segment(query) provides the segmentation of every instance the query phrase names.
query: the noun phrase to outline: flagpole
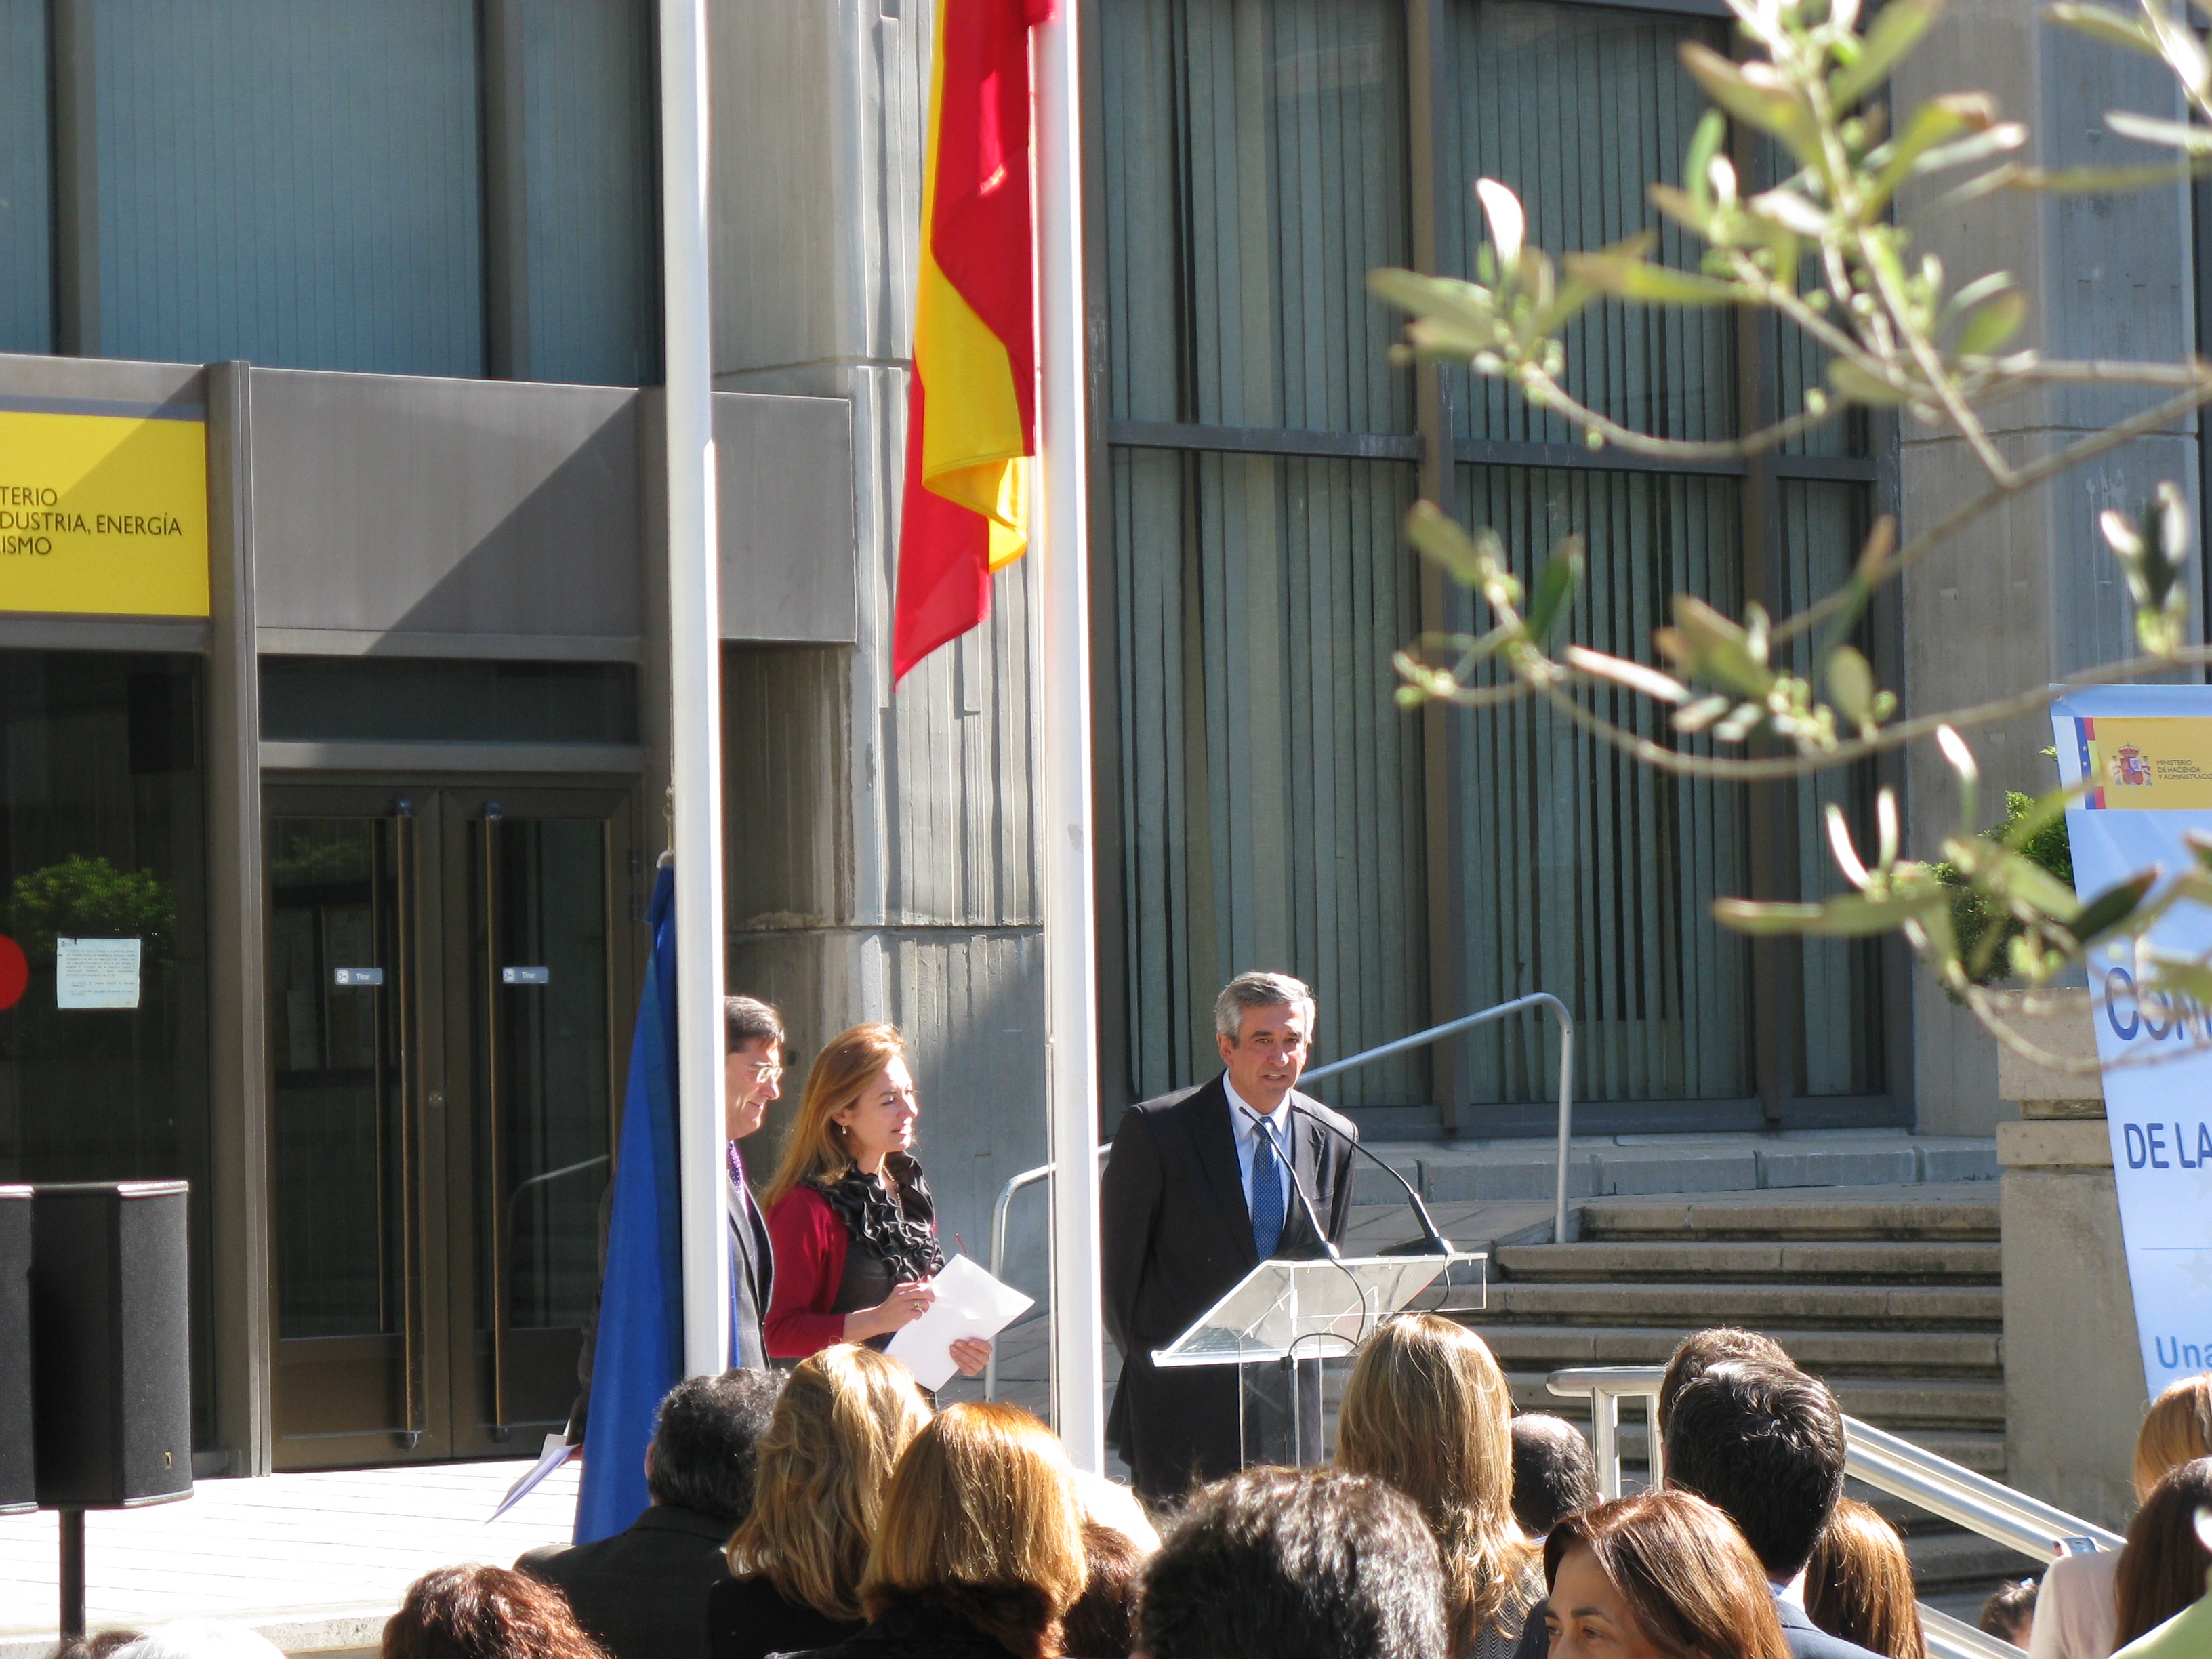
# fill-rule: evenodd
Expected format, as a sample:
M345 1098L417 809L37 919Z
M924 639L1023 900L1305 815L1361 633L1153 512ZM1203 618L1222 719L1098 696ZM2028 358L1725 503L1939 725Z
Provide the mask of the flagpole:
M1052 17L1034 32L1042 386L1041 459L1046 892L1051 1235L1051 1370L1054 1425L1076 1467L1101 1473L1104 1464L1097 1109L1097 1091L1089 682L1086 368L1084 331L1079 0L1058 0Z
M667 544L672 713L672 831L676 857L678 1056L684 1374L719 1374L729 1364L729 1303L722 1127L723 878L719 715L720 610L708 250L706 0L659 0Z

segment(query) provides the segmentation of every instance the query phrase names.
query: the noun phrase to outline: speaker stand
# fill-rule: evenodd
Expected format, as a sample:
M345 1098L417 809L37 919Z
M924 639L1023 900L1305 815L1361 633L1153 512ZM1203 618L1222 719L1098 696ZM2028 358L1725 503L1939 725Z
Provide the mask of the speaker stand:
M59 1510L59 1633L64 1641L82 1638L86 1632L86 1549L85 1510L80 1507Z

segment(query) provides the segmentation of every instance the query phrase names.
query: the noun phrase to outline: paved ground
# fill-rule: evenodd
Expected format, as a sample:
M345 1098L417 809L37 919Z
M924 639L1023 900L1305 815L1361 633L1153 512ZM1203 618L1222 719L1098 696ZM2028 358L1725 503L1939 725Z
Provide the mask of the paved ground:
M484 1522L526 1462L500 1462L202 1481L187 1500L149 1508L88 1515L88 1616L91 1628L137 1627L189 1614L246 1620L289 1650L372 1647L407 1583L432 1567L470 1561L507 1565L530 1547L567 1539L573 1520L578 1469L564 1467L495 1525ZM50 1513L0 1517L0 1659L38 1659L52 1649L58 1613L58 1519Z

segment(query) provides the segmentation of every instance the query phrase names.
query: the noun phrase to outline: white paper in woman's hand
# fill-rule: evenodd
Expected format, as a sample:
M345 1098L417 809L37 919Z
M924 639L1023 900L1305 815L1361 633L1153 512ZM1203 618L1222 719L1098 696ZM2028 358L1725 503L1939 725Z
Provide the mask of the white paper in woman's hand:
M887 1352L907 1365L921 1385L933 1390L944 1385L958 1369L949 1350L955 1340L992 1338L1034 1304L1032 1299L1000 1281L963 1254L951 1258L931 1282L937 1297L927 1311L895 1333Z

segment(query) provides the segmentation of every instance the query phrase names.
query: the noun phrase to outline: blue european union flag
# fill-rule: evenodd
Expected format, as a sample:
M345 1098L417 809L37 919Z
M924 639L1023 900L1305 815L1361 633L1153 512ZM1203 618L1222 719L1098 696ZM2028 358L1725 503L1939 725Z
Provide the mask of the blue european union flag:
M675 916L673 868L665 863L658 871L647 920L652 943L630 1060L616 1173L574 1541L591 1542L626 1529L649 1503L642 1467L659 1403L682 1376L682 1283L677 1108Z

